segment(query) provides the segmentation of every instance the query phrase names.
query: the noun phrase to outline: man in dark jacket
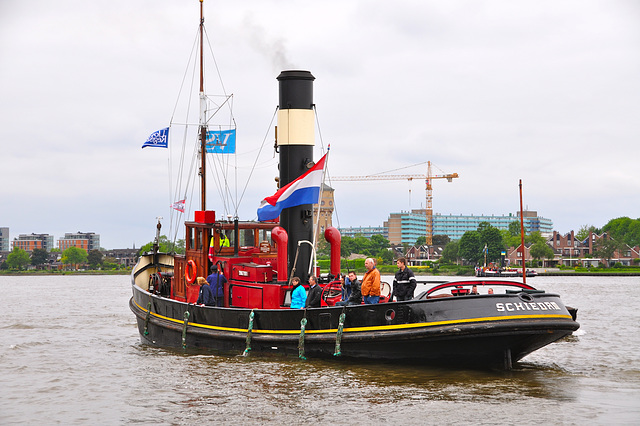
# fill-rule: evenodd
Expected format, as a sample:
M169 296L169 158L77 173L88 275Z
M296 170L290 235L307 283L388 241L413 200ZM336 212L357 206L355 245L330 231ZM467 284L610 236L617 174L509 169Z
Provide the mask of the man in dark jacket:
M413 300L415 290L417 283L414 274L406 265L406 258L402 257L397 260L397 265L399 269L395 276L393 283L393 294L391 300L392 300L394 294L397 301Z
M222 273L218 273L217 265L213 264L210 269L211 273L206 279L210 286L213 297L215 301L215 306L224 306L224 287L227 280Z
M336 303L336 306L353 305L358 305L362 304L361 283L357 279L357 277L354 271L350 271L348 274L348 277L351 283L351 293L347 301L341 301Z
M315 276L311 275L309 278L309 290L305 304L305 308L312 308L321 306L321 298L322 290L318 284Z

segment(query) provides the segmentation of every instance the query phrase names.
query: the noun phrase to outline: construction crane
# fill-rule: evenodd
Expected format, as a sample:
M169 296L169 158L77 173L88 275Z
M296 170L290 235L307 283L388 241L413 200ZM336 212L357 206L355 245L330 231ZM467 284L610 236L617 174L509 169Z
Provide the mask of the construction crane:
M432 192L432 179L447 179L448 182L452 182L452 179L459 177L457 173L444 174L440 175L432 175L431 161L427 161L427 174L393 175L386 175L348 176L342 176L332 177L330 181L358 181L381 180L402 180L425 179L426 185L426 245L432 245L433 239L433 216L432 201L433 197Z

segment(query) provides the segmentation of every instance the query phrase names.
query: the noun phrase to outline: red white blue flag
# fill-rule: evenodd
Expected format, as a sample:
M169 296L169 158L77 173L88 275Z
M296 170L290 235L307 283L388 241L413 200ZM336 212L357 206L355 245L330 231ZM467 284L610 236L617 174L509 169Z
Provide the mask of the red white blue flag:
M323 174L326 158L328 154L325 154L312 168L302 175L282 188L279 189L275 194L264 199L257 211L259 221L266 221L278 218L283 209L300 205L317 203L320 194L320 190L323 180Z
M171 206L174 209L183 213L184 213L186 199L184 199L173 203Z

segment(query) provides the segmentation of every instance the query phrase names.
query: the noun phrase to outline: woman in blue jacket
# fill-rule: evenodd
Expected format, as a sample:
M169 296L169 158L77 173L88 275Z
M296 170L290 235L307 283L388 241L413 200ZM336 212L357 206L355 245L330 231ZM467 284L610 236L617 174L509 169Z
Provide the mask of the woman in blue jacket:
M294 285L294 288L292 292L291 301L291 309L299 309L304 308L307 296L305 288L301 285L299 277L292 277L292 285Z

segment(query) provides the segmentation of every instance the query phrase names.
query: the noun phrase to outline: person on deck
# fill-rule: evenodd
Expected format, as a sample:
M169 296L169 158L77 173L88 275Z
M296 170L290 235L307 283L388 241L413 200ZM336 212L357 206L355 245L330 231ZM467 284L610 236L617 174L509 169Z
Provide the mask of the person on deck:
M228 238L224 233L224 232L218 229L217 231L219 239L219 243L220 247L228 247L230 246L230 242Z
M290 283L294 286L291 297L291 302L290 309L301 309L305 307L305 303L307 298L307 294L305 288L301 283L299 277L293 277Z
M414 292L417 284L414 273L406 265L406 258L402 257L397 260L397 265L399 269L396 273L393 283L393 294L389 301L392 301L394 295L397 301L402 301L414 299Z
M348 278L351 284L351 293L348 299L349 300L337 302L335 306L355 305L359 305L362 303L361 284L357 279L357 277L354 271L350 271L348 274Z
M347 301L349 298L351 294L352 289L351 284L349 277L344 274L340 274L340 278L342 289L342 301Z
M375 266L375 261L371 258L367 258L365 261L365 266L367 270L362 280L361 291L365 304L378 304L381 292L381 279L379 270Z
M215 306L215 301L211 289L210 285L204 277L197 277L197 284L201 286L198 298L196 304L204 306Z
M309 292L307 296L305 304L305 308L313 308L321 306L321 298L322 290L318 284L315 276L311 275L309 278Z
M211 273L206 279L210 286L213 297L215 300L215 306L224 306L224 288L227 281L226 277L222 273L218 273L217 265L213 264L210 269Z

